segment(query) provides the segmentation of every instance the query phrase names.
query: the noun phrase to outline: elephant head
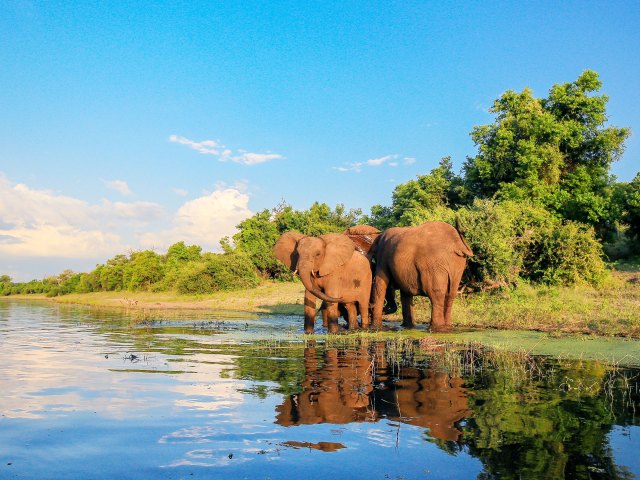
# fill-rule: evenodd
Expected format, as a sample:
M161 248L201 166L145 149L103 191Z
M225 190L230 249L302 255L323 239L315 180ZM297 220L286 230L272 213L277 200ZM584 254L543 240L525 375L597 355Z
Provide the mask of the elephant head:
M296 232L287 232L281 236L274 246L273 252L277 259L284 263L291 271L297 271L305 288L321 300L334 303L340 303L342 299L329 296L320 290L314 278L323 277L329 275L338 267L345 264L351 257L355 250L355 245L349 238L342 234L328 234L317 237L305 236Z

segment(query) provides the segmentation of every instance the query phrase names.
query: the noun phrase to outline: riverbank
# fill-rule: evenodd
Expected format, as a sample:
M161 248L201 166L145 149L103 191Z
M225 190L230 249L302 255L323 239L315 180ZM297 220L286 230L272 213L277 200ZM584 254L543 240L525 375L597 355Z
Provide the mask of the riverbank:
M530 330L547 332L552 335L559 335L575 333L640 338L640 271L615 271L604 285L597 289L585 286L575 287L543 287L524 284L512 291L480 293L458 297L454 306L454 327L511 330ZM201 295L181 295L171 292L101 292L60 296L49 300L63 304L80 304L94 307L118 309L134 313L142 317L151 317L163 313L195 311L199 312L230 311L263 314L303 315L304 287L298 282L281 282L265 281L256 288ZM429 322L430 305L427 298L415 298L418 321ZM390 321L398 322L402 319L398 313L385 318ZM7 298L34 298L34 296L12 296Z

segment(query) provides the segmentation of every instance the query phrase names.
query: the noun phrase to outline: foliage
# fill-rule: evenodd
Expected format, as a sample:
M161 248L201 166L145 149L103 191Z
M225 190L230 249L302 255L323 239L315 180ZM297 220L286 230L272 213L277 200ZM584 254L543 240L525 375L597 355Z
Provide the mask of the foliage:
M632 236L636 241L640 240L640 172L635 177L629 184L625 186L622 192L624 213L623 218L624 222L629 226L629 230Z
M238 233L233 236L233 242L237 251L246 254L263 276L272 278L291 279L290 272L273 256L272 249L278 238L286 231L295 230L307 235L317 236L327 233L344 231L348 227L356 224L361 214L360 210L351 210L347 211L343 205L339 204L332 210L327 204L315 202L308 210L299 211L286 204L282 204L271 210L266 209L245 220L238 225ZM222 244L225 251L232 251L229 239L223 239Z
M461 188L461 180L452 172L452 165L450 157L446 157L440 160L439 166L426 175L419 175L416 179L396 186L392 195L392 207L384 207L377 204L371 208L372 215L363 217L361 223L371 224L381 230L394 226L403 226L416 225L426 221L439 220L453 222L455 215L451 207L456 207L460 201L459 193Z
M469 203L473 197L534 201L559 214L563 219L577 221L596 227L602 235L615 222L610 206L615 184L609 170L612 163L620 158L624 150L624 142L631 132L627 129L604 125L607 120L606 107L608 96L594 94L603 86L597 73L586 69L574 82L555 85L551 88L548 97L540 99L534 97L531 90L527 88L520 93L508 90L494 104L490 111L497 116L493 124L474 127L471 135L479 151L475 157L468 158L464 166L464 191L462 195Z
M597 94L602 85L597 73L587 70L574 82L554 85L546 98L535 98L529 88L520 92L508 91L495 101L490 111L497 116L492 124L474 127L471 134L479 152L464 163L461 176L454 175L450 158L446 157L429 173L395 187L390 207L377 205L362 220L382 229L394 226L417 225L426 221L440 220L455 225L456 215L462 222L467 240L476 255L470 259L467 274L473 282L487 286L513 285L522 279L552 284L601 283L606 274L602 248L597 238L612 241L619 237L620 221L628 223L630 232L637 238L640 231L640 175L628 185L616 183L609 171L611 164L622 155L629 129L605 126L607 97Z
M584 226L576 222L569 222L562 224L556 223L550 230L537 233L536 239L528 253L530 264L528 268L528 278L554 285L569 285L585 283L593 285L600 285L604 280L607 273L602 256L602 245L597 241L593 228Z

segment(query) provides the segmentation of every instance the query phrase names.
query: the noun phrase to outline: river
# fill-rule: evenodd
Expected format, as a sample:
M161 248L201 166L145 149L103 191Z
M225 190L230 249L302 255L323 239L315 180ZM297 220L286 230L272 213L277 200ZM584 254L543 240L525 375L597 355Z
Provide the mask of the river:
M376 340L344 335L318 342L303 338L300 317L221 315L135 320L121 313L51 303L1 300L0 311L0 479L282 479L302 476L305 480L345 477L356 479L587 479L636 478L640 476L640 369L634 367L591 360L561 358L488 350L477 346L453 347L431 337L414 340Z

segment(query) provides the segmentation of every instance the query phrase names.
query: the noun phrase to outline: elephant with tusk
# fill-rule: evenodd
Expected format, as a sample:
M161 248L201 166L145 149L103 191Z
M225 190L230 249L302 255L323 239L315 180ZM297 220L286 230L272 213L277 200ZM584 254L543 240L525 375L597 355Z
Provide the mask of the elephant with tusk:
M316 298L326 302L326 309L327 325L330 333L338 332L338 304L343 304L346 309L349 329L358 329L357 311L359 311L363 328L369 326L369 305L372 281L372 273L370 263L367 257L356 250L356 244L345 234L333 233L322 235L318 237L306 236L297 232L287 232L280 237L273 248L274 255L292 271L296 271L305 287L304 310L304 333L313 333L316 313Z

